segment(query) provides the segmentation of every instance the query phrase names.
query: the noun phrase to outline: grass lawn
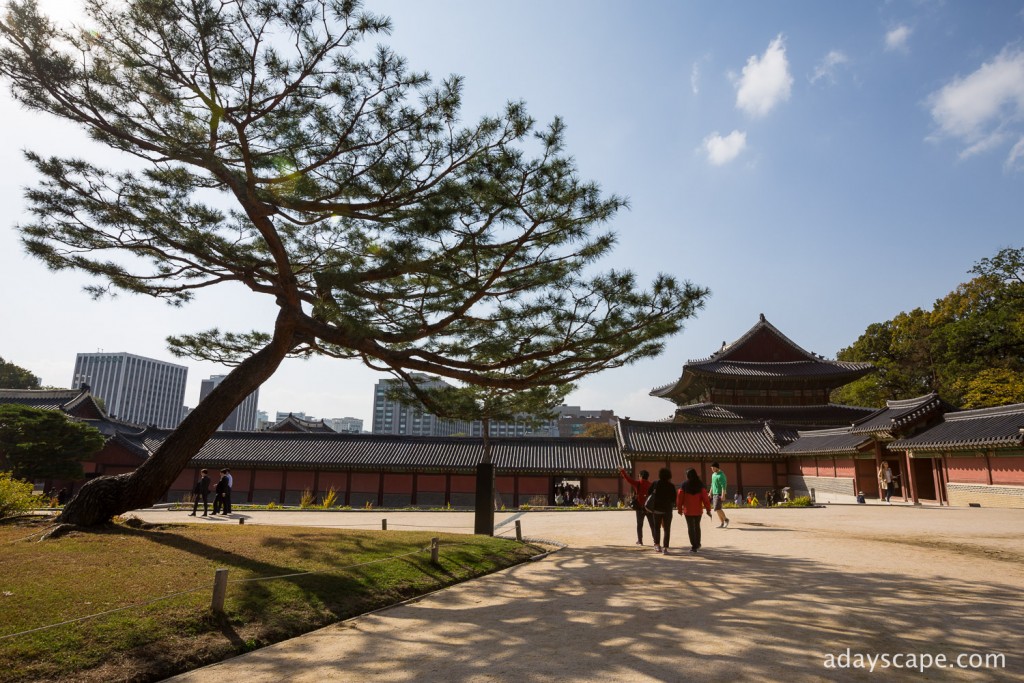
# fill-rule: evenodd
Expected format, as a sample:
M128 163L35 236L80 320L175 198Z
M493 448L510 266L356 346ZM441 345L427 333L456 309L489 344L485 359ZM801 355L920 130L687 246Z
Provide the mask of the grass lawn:
M78 532L42 542L36 540L48 521L0 522L0 681L154 681L521 562L543 550L538 546L497 538L424 532L334 530L260 526L160 525L116 524L95 532ZM230 569L224 615L214 615L210 609L215 569ZM440 538L439 567L431 564L430 539ZM108 611L98 617L28 633L22 632Z

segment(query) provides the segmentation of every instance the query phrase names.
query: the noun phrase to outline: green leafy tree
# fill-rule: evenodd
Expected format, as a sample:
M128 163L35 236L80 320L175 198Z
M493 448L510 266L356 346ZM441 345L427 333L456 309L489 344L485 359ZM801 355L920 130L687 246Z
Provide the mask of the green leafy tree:
M879 371L833 392L833 401L881 407L886 400L908 398L935 391L951 404L962 407L981 407L1015 402L1024 372L1024 249L1006 248L990 258L982 259L969 271L976 276L935 302L931 311L919 309L898 315L891 321L871 325L855 343L837 354L840 359L873 362Z
M908 313L901 313L888 322L871 324L854 344L839 351L836 358L847 361L871 362L876 366L876 372L861 378L833 392L832 401L843 404L882 407L888 399L910 398L930 392L934 382L934 371L930 362L931 319L929 313L918 308Z
M86 29L57 27L31 0L14 0L0 21L0 73L21 105L77 123L94 139L135 159L130 168L110 169L81 158L46 158L27 152L42 181L26 193L33 220L18 227L27 250L54 269L78 269L96 278L86 289L97 296L121 291L149 295L182 306L200 289L232 282L275 302L279 311L273 330L231 331L211 330L169 338L174 353L235 368L143 465L130 475L92 480L64 510L61 521L91 525L158 499L233 408L272 375L285 357L319 355L360 360L380 370L423 372L474 385L517 391L571 383L587 375L653 355L702 306L708 290L662 275L642 290L631 272L594 270L616 241L604 227L627 202L581 179L563 147L564 123L558 119L539 130L521 103L510 102L501 113L465 126L459 119L462 79L452 76L435 85L386 47L361 54L361 41L390 32L390 20L363 10L355 0L86 0Z
M1013 404L1018 403L1024 403L1024 373L1018 371L1001 368L993 368L983 370L972 376L963 380L961 385L956 387L962 398L961 407L969 409Z
M0 405L0 471L10 471L15 478L28 480L53 479L79 479L83 477L82 461L94 455L104 446L104 436L92 426L69 420L62 412L36 408L19 404Z
M478 534L493 535L496 486L491 446L490 423L495 420L512 420L536 424L553 416L553 411L575 387L571 384L538 386L523 390L471 385L459 387L447 386L430 386L417 378L399 370L398 374L404 383L393 385L390 397L407 405L421 407L442 418L481 422L482 457L477 469L474 531Z
M604 422L593 422L585 425L583 431L579 434L575 438L614 438L616 433L614 425Z
M39 389L41 384L40 379L28 370L6 361L0 356L0 388L17 389Z
M34 486L31 482L17 480L13 478L10 472L0 472L0 520L27 512L42 503L41 499L33 493Z

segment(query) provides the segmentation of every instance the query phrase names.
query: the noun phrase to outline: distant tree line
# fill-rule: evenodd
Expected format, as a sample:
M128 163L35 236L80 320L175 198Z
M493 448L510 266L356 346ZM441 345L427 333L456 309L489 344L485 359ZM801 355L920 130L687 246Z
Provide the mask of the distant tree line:
M1023 248L1003 248L992 257L982 259L968 272L975 276L933 304L930 312L919 308L899 314L890 320L873 324L850 346L839 351L838 359L848 361L867 361L876 365L877 371L835 391L831 400L845 404L883 407L886 401L915 397L934 391L951 404L964 408L976 408L1024 402L1024 252Z
M13 389L39 389L41 385L40 379L28 370L5 360L0 356L0 388Z

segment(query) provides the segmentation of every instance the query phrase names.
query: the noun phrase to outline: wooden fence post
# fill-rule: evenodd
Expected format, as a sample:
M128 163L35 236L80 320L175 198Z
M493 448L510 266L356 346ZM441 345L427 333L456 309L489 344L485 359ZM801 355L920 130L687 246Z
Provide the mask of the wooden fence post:
M215 574L215 578L211 608L215 614L223 614L228 578L228 569L224 568L218 568Z
M523 538L522 535L521 522L520 520L515 520L516 540L522 542Z
M382 519L382 530L386 531L387 529L387 522L386 518L384 519Z

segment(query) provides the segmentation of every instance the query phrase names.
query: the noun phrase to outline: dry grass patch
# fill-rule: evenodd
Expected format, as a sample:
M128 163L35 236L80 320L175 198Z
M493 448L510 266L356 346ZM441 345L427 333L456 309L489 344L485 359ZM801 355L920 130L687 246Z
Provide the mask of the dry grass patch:
M335 530L260 526L166 525L135 528L121 523L91 532L77 531L42 543L26 537L45 528L43 521L0 524L0 604L4 618L0 626L0 682L30 681L154 681L521 562L540 551L539 547L496 538L421 532ZM230 569L224 616L212 614L210 607L215 569ZM430 564L430 538L441 538L440 566ZM109 614L29 633L23 632L104 612Z

